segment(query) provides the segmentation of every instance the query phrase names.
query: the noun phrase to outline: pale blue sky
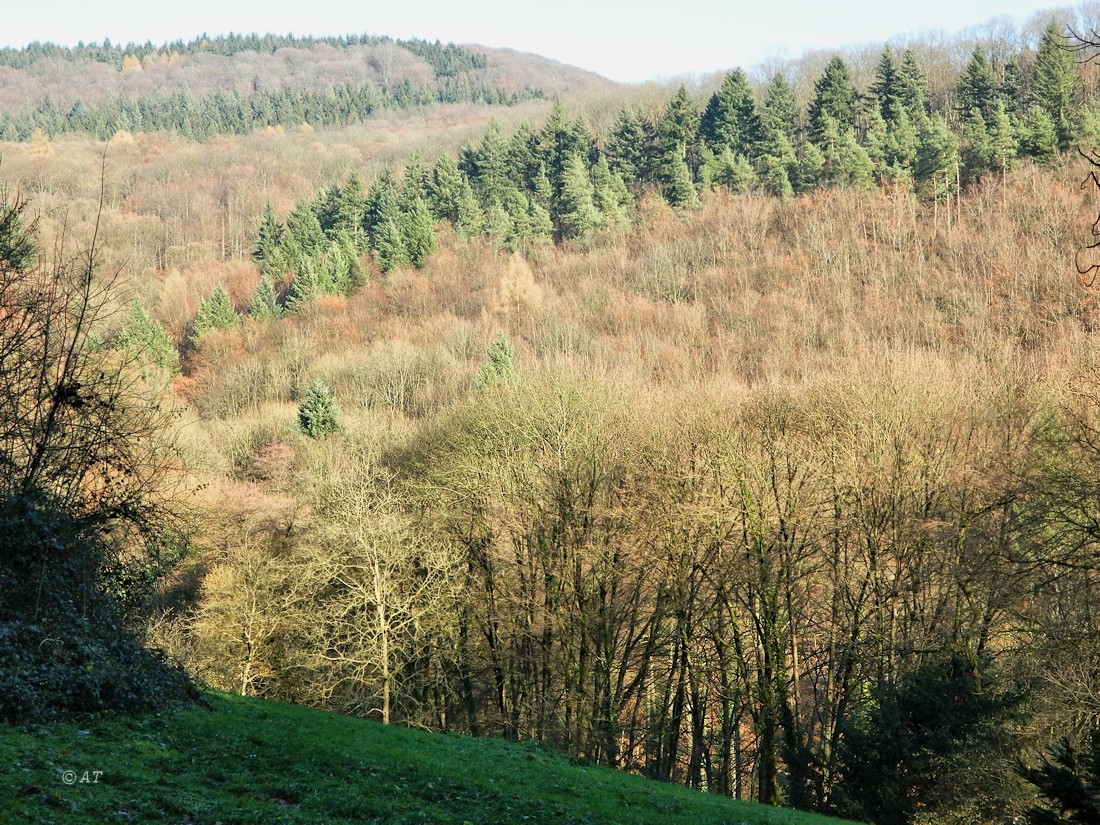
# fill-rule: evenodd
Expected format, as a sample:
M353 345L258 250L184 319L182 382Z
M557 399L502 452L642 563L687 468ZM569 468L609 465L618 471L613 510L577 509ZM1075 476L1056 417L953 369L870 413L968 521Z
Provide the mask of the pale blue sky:
M21 46L38 39L70 45L110 38L113 42L187 40L201 33L267 32L326 35L352 32L502 46L533 52L594 71L616 80L639 81L659 76L710 72L739 65L748 69L768 58L801 56L806 50L885 41L894 37L931 31L955 32L1005 15L1021 26L1037 12L1056 5L1035 0L947 0L824 2L820 0L758 0L754 2L707 0L388 0L377 4L360 0L83 0L0 0L0 45Z

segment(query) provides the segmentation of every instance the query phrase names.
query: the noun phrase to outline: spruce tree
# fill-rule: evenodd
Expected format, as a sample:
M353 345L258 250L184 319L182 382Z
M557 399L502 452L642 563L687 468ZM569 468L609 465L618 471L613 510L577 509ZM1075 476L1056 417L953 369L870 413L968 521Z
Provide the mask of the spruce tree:
M543 165L537 155L538 136L529 122L523 121L508 141L506 153L506 167L510 182L521 191L531 189L536 175Z
M261 262L265 262L277 254L282 242L284 228L277 218L272 203L268 201L261 216L257 232L257 239L253 257Z
M223 285L219 284L209 298L202 301L192 328L192 340L196 341L203 335L212 330L230 328L237 325L240 319L233 306L231 298Z
M508 341L503 332L499 332L487 348L487 359L479 368L477 376L477 385L484 388L500 384L514 383L517 376L514 364L515 355L514 350Z
M1021 777L1035 786L1044 804L1033 808L1026 814L1029 825L1055 825L1059 823L1077 823L1081 825L1094 825L1100 822L1100 732L1093 726L1086 742L1079 746L1065 738L1046 755L1038 767L1019 766L1017 771Z
M602 223L602 218L594 203L594 189L584 162L579 154L573 154L566 163L561 195L559 199L557 221L562 237L582 240L590 236Z
M1046 111L1054 125L1059 148L1066 150L1074 143L1076 127L1074 101L1077 85L1077 73L1073 53L1066 46L1066 39L1055 21L1051 20L1041 37L1036 54L1034 67L1031 76L1031 85L1035 102Z
M506 248L514 251L512 244L515 238L516 228L511 217L500 201L494 198L489 204L485 212L485 232L489 236L492 246L497 249Z
M566 176L566 168L573 156L577 155L586 161L592 148L592 139L586 128L578 121L570 122L560 101L556 101L542 129L538 134L537 149L537 157L545 170L553 195L552 200L561 197Z
M508 146L496 121L492 120L488 125L477 148L463 153L463 163L460 167L467 175L480 199L487 204L493 200L501 201L510 184L508 165Z
M254 319L264 321L277 319L282 314L282 310L278 303L277 296L271 279L266 274L262 274L249 306L249 315Z
M905 94L902 78L892 48L887 44L877 65L875 73L875 79L869 90L875 101L884 120L887 124L894 122L905 108Z
M339 191L333 218L333 229L330 233L330 238L342 234L352 238L358 252L366 252L368 245L368 240L363 226L366 208L366 191L362 180L357 173L352 172L345 184Z
M299 199L287 219L287 231L288 239L293 242L293 247L300 256L312 256L320 253L327 241L313 205L303 199ZM297 260L291 263L297 267Z
M554 227L550 213L544 206L534 199L529 199L528 224L530 234L529 238L532 245L542 245L551 243L552 241Z
M826 128L829 120L835 123L838 134L853 128L857 95L847 65L838 57L834 57L827 65L822 75L815 84L815 94L808 110L809 129L811 138L820 145L824 145Z
M896 120L887 126L886 152L889 178L896 183L909 178L915 165L919 140L918 131L908 112L903 109ZM922 121L928 117L921 112L916 120Z
M532 232L530 206L527 196L512 185L506 193L504 203L501 205L506 216L508 224L504 240L504 247L512 252L523 251L532 239Z
M431 176L418 153L414 153L406 163L403 177L400 185L399 200L401 207L407 209L417 197L426 199L430 198Z
M620 174L625 182L632 183L644 183L652 180L650 156L654 134L639 111L630 104L624 104L608 138L606 151L610 168Z
M117 339L117 345L137 357L150 362L170 374L178 374L180 366L178 353L160 322L150 316L149 312L141 302L135 300L131 305L131 311Z
M298 423L300 431L314 440L335 432L339 427L339 408L328 386L319 380L315 380L300 403L298 411Z
M788 198L794 194L794 189L790 180L788 166L781 158L771 155L765 155L760 160L761 165L760 180L764 190L775 197Z
M1050 165L1057 156L1059 142L1056 124L1044 107L1036 105L1027 110L1018 128L1020 154L1033 158L1042 165Z
M435 229L431 214L426 202L422 197L416 195L401 216L400 226L403 244L410 262L415 268L421 268L436 247Z
M870 189L875 187L874 166L866 151L858 144L854 131L847 131L840 139L838 161L834 167L834 185L857 188Z
M404 238L399 226L400 214L397 212L397 218L385 216L375 230L375 258L380 271L385 274L409 262L409 256L404 244Z
M746 77L739 68L726 75L720 87L710 98L701 119L699 129L704 141L716 155L725 147L751 158L757 155L764 136L760 115L757 110L754 98Z
M384 167L372 184L365 204L364 229L367 234L370 249L378 250L379 234L384 231L386 222L398 223L399 217L399 194L396 181L389 167Z
M677 152L673 151L667 154L662 165L662 177L665 183L664 190L665 197L672 206L680 208L686 208L696 206L699 202L698 193L695 187L689 167L683 157Z
M670 164L674 164L677 157L685 161L689 167L689 174L698 157L698 142L700 123L700 114L694 101L682 84L667 105L658 125L658 147L662 157L661 167L658 173L660 178L666 185L670 183Z
M607 225L620 225L629 221L629 208L632 204L632 199L621 178L610 170L606 156L601 154L593 170L594 204L603 216Z
M988 128L980 110L974 108L962 123L961 134L963 141L961 148L961 158L964 180L971 182L983 176L994 168L993 146Z
M814 143L807 141L800 146L798 153L798 182L795 188L797 192L808 192L821 184L825 166L825 158L821 151Z
M911 49L907 49L904 54L903 61L898 73L900 82L901 94L903 107L912 122L918 122L921 116L927 114L929 91L927 78L914 53Z
M323 261L321 256L302 258L301 263L289 288L286 299L286 309L291 312L298 312L308 303L328 291L325 274L319 264Z
M956 109L961 121L967 119L974 110L978 110L984 120L988 119L992 114L996 98L996 83L991 65L982 47L975 47L970 59L961 76L956 87Z
M868 112L863 145L874 167L876 178L880 181L886 181L890 176L889 151L888 147L889 139L886 122L878 106L872 106Z
M797 109L793 91L784 74L778 73L773 76L767 87L761 113L761 121L765 135L778 133L783 135L794 145L797 135Z
M1003 180L1016 158L1018 145L1016 131L1006 110L1004 100L998 100L993 116L990 133L991 154L997 169L1001 172Z
M914 176L925 195L937 199L951 195L957 190L957 177L959 157L957 139L941 115L935 113L932 117L923 119L918 135L919 139Z

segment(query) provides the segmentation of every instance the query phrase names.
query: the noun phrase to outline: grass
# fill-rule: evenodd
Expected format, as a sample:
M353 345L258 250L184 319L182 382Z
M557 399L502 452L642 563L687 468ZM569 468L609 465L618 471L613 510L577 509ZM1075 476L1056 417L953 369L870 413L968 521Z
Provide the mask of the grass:
M160 714L135 717L104 716L82 723L0 727L0 822L48 823L164 822L200 825L220 823L452 823L459 825L568 823L732 825L815 825L839 820L731 800L596 767L578 765L537 745L420 732L278 703L215 694L207 696L209 707L183 706Z

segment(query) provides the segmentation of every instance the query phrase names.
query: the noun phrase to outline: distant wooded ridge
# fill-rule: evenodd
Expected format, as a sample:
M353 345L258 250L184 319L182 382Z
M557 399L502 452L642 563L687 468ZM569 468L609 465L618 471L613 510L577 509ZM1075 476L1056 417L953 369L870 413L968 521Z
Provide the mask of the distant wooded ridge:
M468 48L451 43L431 42L423 39L395 40L389 37L364 34L321 37L267 34L231 34L212 37L203 34L189 41L177 40L159 45L147 41L143 44L112 44L108 37L101 45L95 42L68 47L48 42L34 42L22 48L7 47L0 50L0 65L18 69L27 68L42 60L59 59L70 61L89 60L106 64L122 69L126 58L141 60L149 56L209 54L232 56L242 52L273 53L282 48L308 49L318 45L326 45L336 48L394 43L428 62L439 77L455 77L463 72L484 69L490 65L487 57Z

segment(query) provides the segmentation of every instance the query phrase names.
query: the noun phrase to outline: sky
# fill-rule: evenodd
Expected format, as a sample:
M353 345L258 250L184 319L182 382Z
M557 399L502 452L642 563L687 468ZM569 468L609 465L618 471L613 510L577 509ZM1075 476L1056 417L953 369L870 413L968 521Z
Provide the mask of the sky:
M76 42L162 42L208 34L265 32L323 35L362 33L507 47L535 53L590 70L615 80L636 82L688 74L706 74L742 65L746 69L777 58L797 58L807 51L884 42L896 37L931 32L952 33L1005 16L1022 26L1038 12L1057 5L1036 0L922 0L902 3L889 0L754 0L421 0L296 0L0 0L0 46L23 46L37 40L75 46Z

